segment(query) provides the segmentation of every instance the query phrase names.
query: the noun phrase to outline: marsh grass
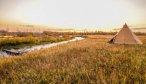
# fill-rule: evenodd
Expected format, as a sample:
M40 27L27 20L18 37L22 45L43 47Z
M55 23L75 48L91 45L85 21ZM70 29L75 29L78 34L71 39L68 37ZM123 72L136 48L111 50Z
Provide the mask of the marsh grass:
M67 40L72 38L65 36L67 37L56 37L50 36L40 37L42 36L38 37L29 36L25 37L21 37L7 38L1 38L0 41L0 48L11 48L9 49L14 48L21 48L27 46L31 46L35 45L46 44L50 43L63 41L66 40Z
M38 51L26 54L20 57L14 57L2 59L0 59L0 83L3 84L7 83L8 84L10 83L15 84L24 84L22 83L31 84L50 84L48 83L55 84L53 83L62 84L96 84L94 83L101 84L138 84L138 83L142 84L146 83L146 45L111 45L106 43L109 39L110 36L90 36L86 39L81 41L73 42L66 44L47 49L45 49Z

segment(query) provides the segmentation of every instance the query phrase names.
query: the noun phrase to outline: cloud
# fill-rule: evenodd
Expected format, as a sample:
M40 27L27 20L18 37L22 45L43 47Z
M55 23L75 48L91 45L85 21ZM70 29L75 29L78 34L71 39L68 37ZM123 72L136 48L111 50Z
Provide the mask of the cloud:
M134 30L146 30L146 28L131 28Z
M26 3L28 1L33 1L31 0L0 0L0 12L6 11L10 11L14 8L18 6L18 5L22 3Z
M142 9L146 9L146 0L0 0L0 18L5 16L9 19L16 20L29 23L47 25L53 25L69 27L97 27L101 28L106 27L111 27L122 24L126 21L127 22L131 24L138 24L142 22L146 22L145 20L143 21L142 21L146 16L146 12ZM3 16L2 14L3 12Z
M144 10L146 9L146 0L128 0L129 2L135 6L136 6Z
M14 9L18 7L21 7L21 4L23 4L29 1L33 1L31 0L0 0L0 20L5 20L7 17L9 13L10 15L13 10Z

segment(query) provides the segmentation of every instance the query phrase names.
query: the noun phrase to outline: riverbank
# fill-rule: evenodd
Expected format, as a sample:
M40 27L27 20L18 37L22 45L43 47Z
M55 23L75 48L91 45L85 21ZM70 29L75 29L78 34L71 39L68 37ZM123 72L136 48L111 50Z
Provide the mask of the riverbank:
M73 38L68 36L57 37L59 36L54 37L56 36L40 36L36 37L30 36L26 36L28 37L20 37L6 38L1 38L0 41L0 48L3 49L13 49L11 48L16 49L17 49L28 46L40 45L45 44L57 42L68 40Z
M0 54L1 52L1 57L9 57L15 55L13 56L19 55L22 53L26 53L38 50L52 47L63 44L70 42L77 41L85 39L81 37L76 37L70 40L64 41L63 41L52 43L40 45L31 46L27 47L29 46L22 48L16 49L6 50L9 51L11 54L4 52L1 51ZM16 53L20 53L20 54L15 54ZM11 53L11 51L12 51L12 52ZM14 52L15 52L15 53L14 53Z

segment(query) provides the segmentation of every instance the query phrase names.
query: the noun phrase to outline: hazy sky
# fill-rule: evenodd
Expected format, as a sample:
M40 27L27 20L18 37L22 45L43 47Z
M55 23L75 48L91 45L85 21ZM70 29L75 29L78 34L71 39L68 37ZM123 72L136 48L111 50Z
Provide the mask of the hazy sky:
M118 27L122 25L126 22L131 25L135 25L144 24L146 23L146 0L0 0L0 19L3 20L5 19L10 20L25 22L35 24L39 24L51 26L74 27L79 28L89 28L89 27L93 29L101 29L108 30L112 28L110 27Z

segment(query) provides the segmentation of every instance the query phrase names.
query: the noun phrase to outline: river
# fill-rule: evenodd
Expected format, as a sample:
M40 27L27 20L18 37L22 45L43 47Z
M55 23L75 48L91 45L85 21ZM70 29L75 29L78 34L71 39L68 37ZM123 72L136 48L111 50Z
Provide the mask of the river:
M13 48L12 50L26 53L38 50L42 49L49 48L63 44L75 41L79 41L85 39L82 37L76 37L70 40L58 42L49 44L39 45L34 46L30 47L26 47L15 50ZM0 51L0 58L6 57L10 57L12 55L10 55L5 52Z

